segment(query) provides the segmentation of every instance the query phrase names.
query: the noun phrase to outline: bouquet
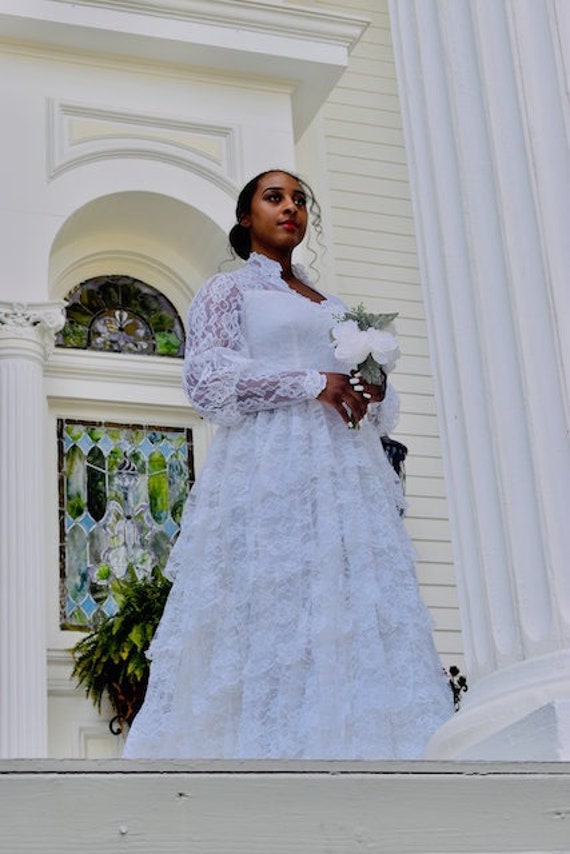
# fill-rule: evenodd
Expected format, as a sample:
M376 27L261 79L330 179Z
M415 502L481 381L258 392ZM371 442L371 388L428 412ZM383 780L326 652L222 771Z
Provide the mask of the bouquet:
M356 365L356 371L367 383L382 386L388 373L392 371L400 354L398 342L391 325L398 313L380 314L373 314L366 311L361 302L356 308L352 308L343 315L331 330L331 337L334 343L335 356L340 361Z

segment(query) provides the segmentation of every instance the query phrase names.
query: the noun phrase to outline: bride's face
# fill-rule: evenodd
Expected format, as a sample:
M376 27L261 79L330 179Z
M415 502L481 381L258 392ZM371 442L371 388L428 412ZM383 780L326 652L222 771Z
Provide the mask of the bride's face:
M283 172L271 172L261 178L252 199L250 212L242 218L241 224L250 229L252 251L267 255L280 257L291 252L303 239L307 226L307 198L304 189L293 177Z

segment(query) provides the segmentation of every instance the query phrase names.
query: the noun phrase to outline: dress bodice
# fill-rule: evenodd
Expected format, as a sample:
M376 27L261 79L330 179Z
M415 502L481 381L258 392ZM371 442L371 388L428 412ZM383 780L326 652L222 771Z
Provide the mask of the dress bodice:
M251 358L262 362L273 369L286 370L296 370L343 371L343 365L335 358L329 332L342 309L340 301L327 299L319 303L315 302L292 291L286 292L271 290L248 290L244 295L244 310L245 332Z

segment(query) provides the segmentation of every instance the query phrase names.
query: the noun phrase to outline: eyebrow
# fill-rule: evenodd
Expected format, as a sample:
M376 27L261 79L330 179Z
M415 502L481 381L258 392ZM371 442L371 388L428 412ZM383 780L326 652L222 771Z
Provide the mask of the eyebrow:
M264 188L262 192L264 193L268 191L272 191L277 190L282 191L284 190L283 186L270 186L272 187L268 187ZM293 191L293 193L296 193L305 197L306 197L306 193L305 192L301 187Z

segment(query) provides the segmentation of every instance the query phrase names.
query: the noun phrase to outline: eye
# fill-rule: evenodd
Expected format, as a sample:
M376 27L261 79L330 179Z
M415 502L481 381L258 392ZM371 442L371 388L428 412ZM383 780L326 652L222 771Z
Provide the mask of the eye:
M272 191L266 195L265 199L272 202L280 202L282 197L280 192L274 191Z
M299 196L295 196L294 200L295 204L299 207L306 207L307 205L307 200L306 196L302 195L297 195Z

